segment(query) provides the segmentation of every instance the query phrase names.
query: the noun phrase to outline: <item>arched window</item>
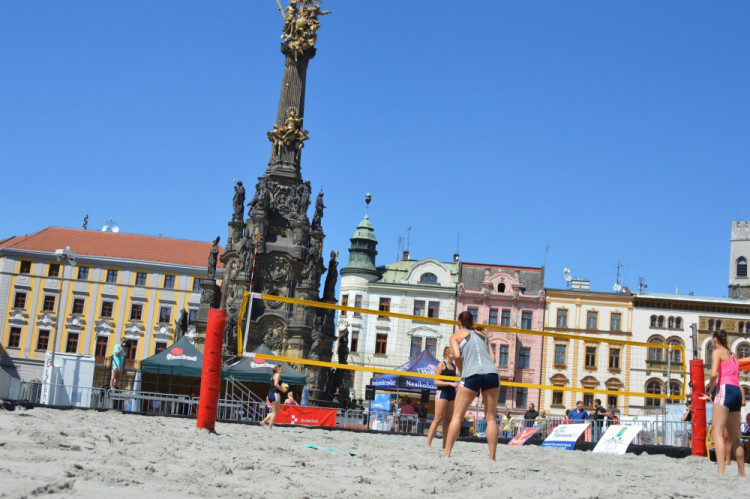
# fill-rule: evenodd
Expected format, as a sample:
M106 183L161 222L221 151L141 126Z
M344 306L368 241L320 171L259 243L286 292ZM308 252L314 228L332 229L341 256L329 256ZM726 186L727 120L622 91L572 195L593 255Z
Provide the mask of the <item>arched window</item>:
M670 358L671 364L680 364L682 361L682 357L681 350L675 349L670 350ZM677 338L671 338L667 343L672 346L676 346L680 347L683 346L683 342Z
M421 275L419 283L433 284L437 284L438 280L436 275L432 273L426 272Z
M738 333L742 334L743 333L745 328L745 324L743 321L739 321L738 324Z
M676 380L670 380L669 385L669 392L671 397L668 402L672 404L682 402L681 398L682 392L682 386L680 382Z
M505 283L499 283L497 287L498 292L500 293L504 293L506 288Z
M682 329L682 318L680 317L676 317L675 320L675 329Z
M747 260L745 257L741 257L737 259L736 266L736 277L746 277L748 276L747 271Z
M662 362L664 359L664 348L649 348L648 351L649 358L648 356L649 361L658 362ZM649 340L649 343L654 344L664 344L663 338L656 337Z
M737 358L741 359L744 358L750 357L750 344L744 343L743 343L738 346L737 351Z
M708 331L712 331L714 327L714 321L713 319L709 319L708 324Z
M665 318L664 316L660 316L658 317L657 326L659 328L664 328Z
M715 330L718 331L722 329L723 322L720 320L716 320L716 323Z
M668 327L669 329L673 329L674 327L674 318L673 316L669 316L668 321Z
M647 383L646 388L646 393L653 394L662 394L662 386L660 381L656 380L652 380ZM661 398L646 398L645 403L646 407L653 408L661 406Z
M657 317L656 315L652 315L650 318L650 326L651 328L655 328L657 323Z
M705 363L706 367L711 367L712 363L712 354L714 350L713 344L714 343L710 342L707 345L706 350L706 354Z

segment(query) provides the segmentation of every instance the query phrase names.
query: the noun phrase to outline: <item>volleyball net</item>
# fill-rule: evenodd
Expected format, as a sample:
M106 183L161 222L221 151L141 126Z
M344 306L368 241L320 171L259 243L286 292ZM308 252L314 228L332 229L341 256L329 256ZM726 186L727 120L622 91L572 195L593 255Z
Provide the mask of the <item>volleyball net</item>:
M560 331L536 330L485 324L474 324L487 330L504 388L531 395L538 391L541 407L572 407L579 398L589 408L596 394L608 397L601 403L606 407L641 407L645 410L659 411L665 403L684 401L686 395L688 367L685 355L685 346L679 341L646 343L612 337L610 332L575 334ZM371 315L409 321L414 325L439 324L456 325L456 320L341 305L266 294L245 292L245 304L237 324L246 326L245 314L251 309L251 300L261 300L361 315ZM373 366L322 361L304 358L263 354L264 359L310 366L350 371L455 381L460 378ZM238 327L238 351L247 354L247 327ZM397 352L392 356L389 351L389 361L400 366L411 360L410 352ZM445 337L436 351L442 353L442 347L449 344ZM535 348L541 350L541 360L531 350ZM515 345L508 345L507 338L515 339ZM509 376L504 373L522 373ZM531 382L535 378L540 382Z

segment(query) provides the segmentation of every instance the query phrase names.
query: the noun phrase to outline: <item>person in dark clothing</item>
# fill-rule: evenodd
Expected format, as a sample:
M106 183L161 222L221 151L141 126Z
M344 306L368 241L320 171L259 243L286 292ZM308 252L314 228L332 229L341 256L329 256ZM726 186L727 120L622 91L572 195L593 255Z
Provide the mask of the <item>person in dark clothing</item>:
M538 417L539 413L535 410L535 406L533 403L529 403L528 409L524 414L524 427L532 427L536 418Z
M593 423L592 427L593 435L593 442L598 442L601 436L607 417L612 417L611 413L601 405L601 400L597 398L594 401L594 410L591 418Z

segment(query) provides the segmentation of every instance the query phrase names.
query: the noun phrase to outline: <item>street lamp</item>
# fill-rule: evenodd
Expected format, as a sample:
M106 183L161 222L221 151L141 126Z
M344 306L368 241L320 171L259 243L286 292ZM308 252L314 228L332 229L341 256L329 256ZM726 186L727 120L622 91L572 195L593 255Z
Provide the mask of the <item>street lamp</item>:
M57 316L52 334L48 344L48 350L45 356L45 363L44 378L42 387L41 402L46 404L49 399L50 384L57 385L57 377L52 375L54 371L55 352L57 351L58 347L57 343L60 336L59 331L61 327L60 325L63 320L64 311L63 306L63 289L64 285L66 264L75 267L77 254L71 250L69 245L62 249L56 249L54 254L57 261L61 262L59 294L57 312ZM52 403L54 405L57 389L56 386L53 392Z

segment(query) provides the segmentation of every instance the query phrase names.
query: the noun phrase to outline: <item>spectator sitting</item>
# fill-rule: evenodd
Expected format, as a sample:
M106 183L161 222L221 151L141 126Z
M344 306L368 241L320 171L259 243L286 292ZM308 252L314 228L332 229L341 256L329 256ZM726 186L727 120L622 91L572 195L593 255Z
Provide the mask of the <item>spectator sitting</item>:
M416 412L413 406L408 399L404 398L400 407L399 411L400 415L405 416L411 416L417 413ZM407 419L400 419L400 431L412 432L411 431L412 422Z
M291 391L287 393L287 397L284 403L286 405L290 405L294 406L299 405L297 401L294 399L294 395Z

